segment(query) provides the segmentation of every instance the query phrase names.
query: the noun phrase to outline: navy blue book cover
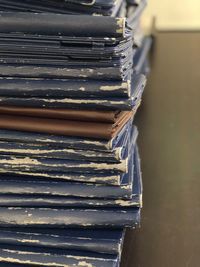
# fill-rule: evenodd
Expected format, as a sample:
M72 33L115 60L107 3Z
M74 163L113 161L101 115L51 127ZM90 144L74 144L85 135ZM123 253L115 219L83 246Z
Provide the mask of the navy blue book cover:
M36 97L45 98L48 94L48 97L53 98L78 98L82 97L91 99L101 97L113 97L114 94L116 98L117 97L128 97L130 94L130 80L122 82L118 81L91 80L81 79L44 79L12 78L3 78L3 76L0 80L0 96L21 97Z
M64 181L56 181L51 179L47 179L31 176L14 175L4 174L0 175L0 194L21 194L42 195L62 196L85 197L90 197L105 198L114 199L119 198L126 199L130 199L132 194L133 172L134 172L133 157L131 157L129 164L128 172L121 175L120 179L121 181L120 186L108 185L87 183L83 183Z
M138 150L134 149L130 154L128 165L128 172L121 174L120 182L120 186L109 185L86 183L71 182L57 181L50 179L46 179L38 177L31 176L27 176L17 175L9 175L9 173L2 174L0 178L0 193L5 194L41 194L48 195L69 196L73 196L86 197L84 196L93 197L97 197L130 199L132 194L132 187L134 176L134 153Z
M84 109L90 109L113 110L130 110L135 107L140 103L143 91L146 84L146 77L143 75L137 75L132 82L131 89L131 94L129 98L119 97L95 98L91 99L79 97L80 98L72 98L68 97L62 98L52 98L30 97L23 97L1 96L0 101L2 105L14 106L35 107L57 108Z
M61 207L53 208L42 208L4 207L0 207L0 216L1 226L6 227L15 226L44 227L48 225L50 227L63 227L67 226L74 227L89 227L93 226L104 227L136 227L140 222L140 208L132 207L125 207L123 204L118 207L108 207L100 208L102 207L95 208L93 207L85 209L77 208L65 208ZM2 180L1 189L2 193L13 194L24 194L25 192L29 194L49 194L51 192L58 195L62 193L66 196L67 195L63 182L57 182L55 187L52 182L49 186L41 183L37 185L30 181L23 181L20 185L19 181L10 180L9 182L5 176L5 181ZM137 195L141 196L142 192L141 179L140 162L137 148L135 148L135 152L132 157L130 178L132 181L132 188L135 183L135 188L131 194L129 194L129 199L133 198L135 193L134 190L138 190ZM103 189L102 194L97 194L98 197L105 197L103 194L107 193L108 199L114 192L111 193L111 188L118 190L115 196L119 201L119 191L123 192L124 186L121 187L117 186L103 186L91 185L98 191L95 193L100 193L99 188ZM86 184L86 191L87 196L94 197L94 191L92 194L87 191L89 191ZM77 186L78 194L83 193L83 187ZM70 189L68 194L72 195L73 189L73 185ZM139 179L134 180L134 172ZM15 183L19 183L16 188ZM10 183L10 190L8 185ZM28 184L32 184L32 187Z
M81 208L96 207L94 208L101 207L101 208L108 207L142 207L142 192L143 190L142 185L142 181L140 165L140 161L137 152L135 156L134 169L134 175L132 185L132 195L129 199L125 200L121 199L108 199L82 197L74 197L47 195L42 195L36 196L38 195L12 194L6 194L0 195L0 207L7 207L11 206L16 207L77 207Z
M135 228L140 226L143 188L139 153L136 143L138 132L131 119L116 136L108 141L104 140L5 130L5 124L0 128L0 265L4 267L13 265L32 266L70 266L119 267L125 232L125 228ZM0 62L0 100L2 106L67 109L117 111L135 110L139 107L146 82L147 62L146 57L151 45L151 40L145 37L140 48L134 36L139 28L140 17L146 5L146 0L137 1L127 0L72 0L68 1L42 0L7 1L0 0L0 39L1 43Z
M124 159L118 160L107 161L107 158L100 159L101 151L98 159L96 164L92 157L90 157L90 153L86 158L90 160L90 162L86 161L72 161L61 159L45 159L45 157L39 158L35 157L30 157L30 154L24 153L24 157L17 157L20 155L20 151L26 152L23 145L14 144L14 149L12 143L8 142L0 142L0 151L2 152L1 156L0 165L0 172L3 173L18 174L44 178L51 178L55 180L57 179L86 182L114 184L118 185L121 183L121 179L123 175L119 172L128 172L128 168L129 154L132 153L132 148L135 144L138 133L136 127L131 128L131 135L127 128L125 135L122 135L119 142L117 150L120 151L121 157ZM16 157L11 151L15 152L16 149L18 153ZM91 152L93 156L98 154L96 150L95 152ZM85 173L81 174L80 173L83 169L85 167ZM8 151L3 153L3 144L4 146L4 152L6 147ZM85 151L81 151L83 156ZM65 171L65 165L68 172ZM109 152L105 152L106 156ZM32 151L31 148L27 151ZM52 148L49 149L52 153ZM36 162L39 164L32 164ZM58 165L55 166L56 161ZM37 153L37 149L34 151ZM73 154L75 150L73 150L72 153ZM64 152L60 153L63 155ZM10 150L7 148L10 147ZM48 151L48 149L44 151ZM87 155L86 151L85 155Z
M86 15L84 14L95 15L114 16L119 13L123 0L116 0L118 1L110 0L106 0L92 1L94 0L78 1L74 0L68 1L63 0L59 1L54 0L48 1L50 0L44 0L40 1L36 0L17 0L17 4L15 0L4 1L6 0L0 0L0 10L4 11L33 12L48 12L66 14L75 14Z
M0 19L0 27L1 51L0 55L1 61L0 69L2 76L13 77L40 78L76 78L109 79L123 80L130 74L132 66L132 46L131 29L127 24L125 18L121 18L94 16L84 16L42 13L22 13L2 12ZM15 45L7 41L7 37L15 43ZM76 48L78 42L79 49Z
M11 245L7 245L3 244L5 245L0 245L0 263L6 264L7 263L24 265L33 266L47 266L45 267L54 266L61 266L65 267L72 266L81 266L85 267L89 266L102 267L119 267L120 255L115 255L99 253L91 252L79 251L48 248L27 247Z
M21 193L19 192L15 194L6 194L0 195L0 206L3 207L44 207L55 207L53 208L60 207L58 208L67 207L74 207L83 208L96 207L94 208L102 207L100 208L109 207L142 207L142 193L143 189L139 155L136 147L136 151L134 157L134 174L132 184L132 194L129 199L125 200L121 199L109 199L93 197L86 197L59 196L51 194L52 195L45 195L43 192L43 195L27 194ZM16 192L13 188L12 192ZM109 188L112 190L112 187Z
M75 229L71 228L63 229L53 229L49 228L45 229L35 228L2 228L0 231L0 244L4 244L39 247L53 248L66 249L88 251L100 253L113 254L121 254L125 231L122 229L83 229Z
M59 159L43 159L31 157L32 158L26 157L17 156L9 155L0 155L0 168L6 170L12 169L12 171L25 171L29 171L30 173L39 172L46 172L50 171L57 172L62 172L67 174L76 173L94 174L103 173L109 175L121 173L126 173L128 170L128 159L123 160L119 163L101 163L89 161L82 161Z
M102 163L84 162L70 161L71 165L67 165L67 161L63 160L59 160L59 165L55 170L56 171L58 168L58 172L55 173L50 162L47 169L42 166L41 168L41 172L37 172L35 164L31 165L32 161L36 162L34 158L18 158L13 156L9 156L9 159L6 155L1 156L0 163L1 167L0 172L5 174L4 176L9 174L15 174L24 176L28 176L25 174L28 173L30 177L36 178L46 178L50 180L55 181L60 179L64 181L76 181L96 183L105 184L113 184L117 185L121 184L124 176L130 172L129 169L131 169L131 150L126 158L119 163L108 163L106 162ZM135 139L133 139L131 147L135 146ZM54 164L57 161L53 160L48 160ZM85 173L79 173L85 168ZM65 167L68 171L67 173L63 170ZM25 165L26 161L31 164ZM76 167L79 163L80 165ZM88 166L86 168L83 166ZM93 167L94 164L95 170ZM71 171L69 170L71 167Z
M60 228L71 227L97 227L110 228L133 227L137 227L140 223L140 208L122 208L124 207L116 208L107 208L99 209L95 208L91 209L74 209L44 208L30 208L10 207L8 208L4 207L0 207L0 227L19 227L23 226L30 227L50 227L54 228L56 227Z

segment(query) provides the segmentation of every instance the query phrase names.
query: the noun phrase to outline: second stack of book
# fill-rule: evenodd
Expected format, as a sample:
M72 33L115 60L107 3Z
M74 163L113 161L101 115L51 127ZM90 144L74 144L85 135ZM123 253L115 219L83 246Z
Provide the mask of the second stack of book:
M132 28L136 27L141 12L126 12L133 7L130 2L127 6L125 1L110 1L108 6L105 1L98 1L97 7L93 2L81 3L71 0L70 9L66 1L65 14L56 14L60 7L55 5L50 7L50 0L43 4L36 1L24 1L17 4L12 1L0 1L2 8L0 19L0 37L1 41L0 60L0 174L0 244L1 262L16 262L22 264L66 266L119 266L125 227L137 227L140 223L140 212L142 205L142 185L139 154L136 142L138 133L137 129L133 124L134 116L140 104L146 81L145 73L146 57L150 44L149 39L143 39L139 50L134 40ZM103 16L91 16L93 10L98 10ZM117 17L128 14L129 19ZM138 8L143 9L144 5L142 1ZM40 13L28 12L35 11L36 6ZM82 16L83 10L89 15ZM12 9L15 12L4 12ZM44 9L50 13L43 13ZM133 10L138 10L135 5Z

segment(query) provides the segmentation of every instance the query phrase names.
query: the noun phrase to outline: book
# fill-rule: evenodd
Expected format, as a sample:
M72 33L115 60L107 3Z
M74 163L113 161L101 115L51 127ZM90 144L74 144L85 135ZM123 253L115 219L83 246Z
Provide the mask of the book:
M53 181L59 180L66 181L78 181L80 182L106 184L120 185L123 178L123 173L129 173L132 168L133 156L133 151L136 143L137 133L133 127L126 147L126 158L118 163L111 163L104 160L103 158L101 162L92 162L91 158L89 162L85 161L78 161L76 160L72 161L60 159L51 159L47 158L45 162L43 158L36 161L34 158L26 156L21 158L14 155L4 155L0 156L0 172L6 175L10 174L15 175L20 175L25 177L25 179L29 177L29 179L34 178L47 178ZM53 168L51 163L59 162L59 165L53 166ZM42 164L32 164L33 159L36 162L40 162ZM85 172L81 173L84 168ZM17 159L17 162L12 162ZM119 168L126 168L123 170Z
M77 173L81 174L83 173L87 174L92 174L94 175L100 173L105 173L106 175L110 175L122 173L126 173L128 170L128 159L123 160L119 163L102 163L87 161L82 161L62 159L48 159L38 158L30 157L32 158L27 157L8 155L0 155L0 166L1 170L10 170L18 172L19 171L28 171L31 173L37 172L41 172L48 173L48 171L65 173L69 175L72 173Z
M71 97L72 98L81 98L79 97L94 99L98 97L113 97L114 94L116 98L117 97L127 97L130 95L131 85L131 80L123 81L123 82L115 80L107 80L109 81L101 80L73 79L56 79L32 78L2 77L0 79L0 92L1 96L20 97L36 97L45 98L48 94L48 97L54 98L58 97L67 98ZM135 77L132 82L134 84Z
M129 208L122 207L118 208L93 208L89 209L67 208L34 208L12 207L0 207L0 227L19 227L23 226L30 227L56 227L60 228L71 227L97 227L108 228L137 227L140 223L140 208L133 207Z
M134 173L132 185L132 194L131 198L126 200L118 199L112 199L89 197L75 197L67 196L39 195L11 194L0 194L0 207L43 207L41 208L50 207L54 208L59 207L63 208L67 207L82 208L91 208L91 207L95 208L114 207L114 208L119 207L142 207L142 182L140 162L138 151L136 147L136 152L134 158Z
M117 154L117 157L120 157L121 147L121 140L124 139L125 141L125 136L129 130L133 122L131 121L127 123L117 135L109 140L100 140L96 138L91 139L91 138L76 137L47 134L44 134L28 132L7 130L0 129L0 142L24 143L29 144L38 145L42 145L46 147L65 149L70 149L87 150L105 152L112 152Z
M116 18L112 17L67 15L46 13L6 12L2 12L0 18L0 33L1 47L0 56L1 62L0 69L2 76L13 77L36 78L76 78L109 79L123 80L128 76L130 76L132 64L132 46L131 29L128 25L125 18Z
M82 266L84 267L88 266L103 267L101 266L108 267L119 267L119 263L120 259L119 255L114 255L99 253L80 251L57 249L45 248L27 247L7 245L3 244L5 245L0 245L0 263L3 263L3 266L12 266L18 264L27 266L44 266L48 267L52 265L55 266L60 266L64 267L73 266Z
M0 141L0 151L1 155L16 155L29 157L44 158L64 159L73 160L86 161L90 160L93 162L112 162L116 163L119 162L127 157L130 135L128 131L120 141L119 147L115 152L109 151L99 151L85 150L65 148L61 148L42 144L23 143L22 139L20 143L16 142L15 143L8 141ZM135 141L137 138L138 132L136 127L133 127L133 137Z
M1 172L7 172L14 173L18 174L29 173L29 175L33 174L34 178L37 175L45 177L52 177L52 179L58 177L53 175L57 173L63 174L63 179L65 176L65 180L72 180L73 178L72 174L76 180L87 182L93 181L94 182L98 182L98 178L95 179L95 176L107 180L106 177L107 177L122 173L127 173L130 165L132 150L134 148L136 139L134 133L134 127L128 143L127 147L127 157L123 160L117 163L112 163L105 161L105 159L101 162L97 162L87 161L83 161L62 159L46 158L42 158L28 157L28 155L23 156L9 155L0 155L0 168ZM91 174L93 174L93 179L91 175ZM111 180L114 178L112 177ZM100 174L100 176L97 175Z
M0 115L0 128L4 129L13 130L44 133L68 136L76 136L92 138L105 139L109 140L120 132L124 126L128 121L132 121L137 109L136 107L133 111L121 112L121 114L115 122L107 123L109 122L100 122L71 120L67 119L66 120L62 119L37 117L22 115L5 114Z
M130 97L121 98L117 97L105 98L96 98L91 99L79 97L80 98L64 98L60 97L54 98L28 97L24 97L0 96L0 102L2 106L17 106L37 108L65 108L84 109L107 110L131 110L138 107L141 101L141 99L146 83L146 77L142 74L136 76L131 84L131 92Z
M40 195L59 196L82 197L98 198L119 199L131 199L132 195L132 190L134 175L134 154L137 150L135 148L133 153L130 156L128 170L128 172L121 175L120 180L119 186L100 184L84 183L68 181L58 181L47 178L43 178L32 175L33 176L24 176L23 173L17 172L19 173L14 175L7 172L0 176L0 194L17 194ZM103 179L107 179L105 175Z
M95 252L99 253L114 254L116 255L121 253L124 237L125 231L122 229L100 229L102 228L84 229L68 228L64 229L42 228L0 228L0 244L4 244L20 246L25 246L40 247L60 249L77 250Z
M123 1L124 0L120 0L114 1L115 0L110 0L104 1L106 0L91 1L93 0L80 1L72 0L68 1L62 0L58 1L54 0L44 0L40 1L36 0L18 0L17 2L14 0L4 1L6 0L0 0L0 10L6 11L35 12L48 12L66 14L82 14L99 15L114 16L118 13Z

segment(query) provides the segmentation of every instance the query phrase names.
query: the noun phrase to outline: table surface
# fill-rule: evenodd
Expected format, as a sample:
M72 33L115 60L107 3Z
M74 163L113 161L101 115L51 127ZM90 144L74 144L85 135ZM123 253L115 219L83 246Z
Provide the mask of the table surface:
M200 32L161 32L156 34L152 57L152 71L144 94L143 103L137 115L136 122L139 128L139 145L142 161L143 181L144 187L142 220L141 229L137 230L128 230L126 235L122 261L122 267L200 267L200 261L200 152L200 60Z

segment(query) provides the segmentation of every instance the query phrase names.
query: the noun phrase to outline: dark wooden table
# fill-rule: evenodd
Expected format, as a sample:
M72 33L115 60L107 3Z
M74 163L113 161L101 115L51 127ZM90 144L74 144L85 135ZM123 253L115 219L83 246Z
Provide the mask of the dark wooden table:
M123 254L122 267L200 267L200 261L200 32L161 32L156 35L152 64L152 71L144 94L143 103L137 115L136 122L140 131L139 144L142 163L144 190L144 206L142 214L141 230L131 230L127 232Z

